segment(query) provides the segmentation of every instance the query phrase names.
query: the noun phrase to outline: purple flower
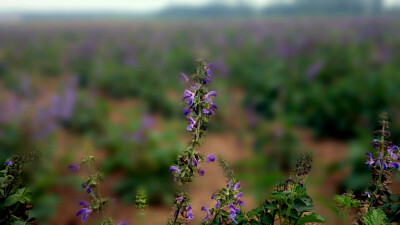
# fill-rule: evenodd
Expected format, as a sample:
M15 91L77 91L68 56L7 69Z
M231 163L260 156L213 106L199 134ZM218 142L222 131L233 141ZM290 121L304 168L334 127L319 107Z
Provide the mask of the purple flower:
M237 194L236 193L235 197L237 200L241 198L242 196L243 198L243 193L241 192Z
M86 191L89 195L92 191L92 188L89 184L86 188Z
M72 164L68 166L68 168L71 172L75 173L79 170L79 166L76 164Z
M176 166L171 166L169 169L170 172L177 172L175 173L180 174L180 171L178 167Z
M189 204L186 208L187 214L187 218L188 220L192 220L194 217L192 210L191 204L190 206Z
M209 210L208 208L207 210L207 208L203 206L201 209L201 211L205 211L207 214L205 218L204 219L204 220L208 220L210 218L211 214Z
M368 164L370 168L375 162L373 158L371 153L366 153L366 155L368 155L370 159L370 161L368 161L364 164Z
M244 202L242 200L238 199L237 199L236 203L243 207L244 206Z
M388 149L389 154L390 154L395 161L396 159L397 161L398 157L394 152L394 150L398 150L400 149L396 146L391 147L393 148Z
M209 110L205 109L204 109L201 111L205 114L209 114L211 112Z
M88 208L89 206L89 204L88 203L84 201L80 201L79 204L81 206Z
M177 199L179 203L180 202L183 200L183 196L179 196Z
M127 223L125 222L121 222L116 225L127 225Z
M206 71L209 77L212 77L212 74L211 69L214 65L211 63L210 63L206 65L205 68Z
M189 129L189 131L193 130L194 126L196 123L196 122L190 115L188 118L189 124L187 128L188 131Z
M399 168L399 164L395 162L391 162L393 163L389 163L389 165L390 167L398 169Z
M212 80L208 78L204 78L202 81L203 85L205 85L211 81Z
M235 184L234 189L236 192L240 187L240 183L239 182Z
M222 205L221 204L220 200L217 200L217 203L215 207L218 208Z
M215 156L210 154L211 155L207 155L206 158L207 162L214 162L215 160Z
M188 106L187 108L184 109L184 115L187 116L190 114L191 110Z
M194 97L194 93L189 90L185 90L184 93L182 100L183 101L185 101L187 98L189 106L192 106Z
M371 196L369 192L365 192L365 194L369 199Z
M200 176L203 176L205 173L205 171L201 169L199 169L198 172Z
M228 186L228 188L231 188L232 186L232 181L229 181Z
M386 170L387 169L387 165L384 161L384 163L382 163L383 169Z
M197 168L198 164L198 160L197 162L196 158L193 158L193 163Z
M188 82L189 80L189 79L185 73L181 73L181 77L182 77L184 83Z
M233 207L230 212L229 219L233 221L235 223L237 223L236 219L235 221L236 213L236 211Z
M5 166L9 166L13 164L14 163L10 160L8 160L5 164Z
M217 95L218 94L214 91L209 91L211 92L208 92L205 96L207 99L211 97L216 97Z
M211 199L214 199L215 198L214 193L211 197Z
M82 222L85 222L87 218L92 211L93 210L91 210L88 208L83 208L77 212L76 216L81 216L79 215L83 214L82 219L81 217Z

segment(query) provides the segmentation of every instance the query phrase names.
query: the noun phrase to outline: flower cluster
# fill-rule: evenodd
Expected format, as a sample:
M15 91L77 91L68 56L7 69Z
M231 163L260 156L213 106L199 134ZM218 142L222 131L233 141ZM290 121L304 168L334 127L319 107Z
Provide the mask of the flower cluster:
M206 63L204 60L197 60L196 62L197 66L196 73L191 75L190 78L185 74L181 73L183 80L190 88L184 91L182 99L187 105L184 110L184 114L189 124L188 125L187 130L191 132L193 138L184 151L178 156L177 163L169 168L174 177L174 181L179 185L179 190L176 196L175 203L175 211L173 219L168 224L180 224L193 219L194 215L190 204L190 200L186 192L187 183L192 182L196 174L203 176L206 172L200 168L201 161L212 162L216 161L214 155L207 155L205 157L195 150L201 145L201 144L207 129L210 116L214 115L217 107L213 102L213 98L217 96L216 91L209 91L207 88L207 84L211 82L212 73L211 69L214 65Z
M291 178L286 181L287 184L291 183L301 185L302 187L305 178L309 173L311 171L313 160L312 155L308 153L304 153L306 154L301 155L299 159L296 164L296 168Z
M226 224L228 220L235 223L239 223L235 220L237 215L237 214L241 213L244 203L241 199L242 196L243 198L243 194L240 190L240 183L233 180L229 181L228 185L220 190L216 193L211 196L211 199L215 200L216 204L214 208L209 209L204 206L200 209L206 213L204 224L213 224L214 221L220 221L220 224Z
M82 183L82 187L91 198L90 202L83 201L83 200L79 202L79 206L82 208L77 212L76 216L81 216L82 222L85 222L89 216L95 213L99 213L101 217L101 225L113 225L115 224L112 218L108 217L105 217L105 211L109 204L110 204L110 200L107 198L102 198L99 187L104 179L104 175L96 170L94 165L95 161L95 156L89 155L82 160L81 165L86 165L90 171L91 175ZM67 167L71 172L76 173L80 168L80 166L76 164L72 164ZM124 221L117 224L120 225L127 225Z

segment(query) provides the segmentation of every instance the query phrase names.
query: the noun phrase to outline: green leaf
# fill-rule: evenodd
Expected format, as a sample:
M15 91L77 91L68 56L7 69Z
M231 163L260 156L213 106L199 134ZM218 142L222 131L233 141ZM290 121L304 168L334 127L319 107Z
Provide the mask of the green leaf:
M314 213L310 214L305 215L298 220L297 225L303 225L309 223L324 223L325 221L325 219L321 216Z
M272 224L274 220L274 219L271 214L267 213L268 214L263 214L261 218L261 223L264 224Z
M260 224L257 220L253 219L250 220L250 225L260 225Z
M5 206L9 206L13 205L18 202L23 203L27 203L31 201L31 199L29 191L28 192L27 188L20 188L22 189L18 189L15 194L11 195L5 200L4 205Z
M13 225L25 225L24 222L25 221L18 220L14 222Z
M9 196L8 196L5 201L4 204L4 206L10 206L15 204L15 203L19 202L20 196L16 194L14 194Z
M263 208L258 207L252 210L247 213L247 216L250 218L254 216L259 214L264 211Z
M363 219L365 224L366 225L382 225L389 224L386 222L387 218L384 212L380 209L372 209L367 212Z

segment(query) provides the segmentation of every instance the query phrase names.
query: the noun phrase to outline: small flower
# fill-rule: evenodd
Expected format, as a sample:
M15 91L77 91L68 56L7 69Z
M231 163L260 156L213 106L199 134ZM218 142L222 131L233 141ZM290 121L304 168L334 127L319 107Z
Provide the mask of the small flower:
M83 214L82 219L81 217L82 222L85 222L87 218L92 211L93 210L91 210L88 208L83 208L77 212L76 216L81 216L79 215Z
M198 172L200 176L203 176L205 173L205 171L201 169L199 169Z
M8 160L5 164L5 166L9 166L13 164L14 163L10 160Z
M387 169L387 165L384 161L384 163L382 163L383 169L386 170Z
M176 166L171 166L169 170L171 172L177 172L175 173L180 174L180 171L178 167Z
M191 110L188 106L187 108L184 109L184 115L187 116L190 114Z
M121 222L116 225L127 225L127 223L125 222Z
M217 203L215 207L218 208L221 206L221 201L219 200L217 200Z
M193 158L193 163L197 168L198 164L198 160L197 162L196 158Z
M398 157L394 152L394 150L398 150L400 149L396 146L391 147L393 148L388 149L389 154L390 154L395 161L396 159L397 161Z
M71 172L75 173L79 170L79 166L76 164L72 164L68 166L68 168Z
M192 210L191 204L190 206L189 204L186 208L187 214L187 218L188 220L192 220L194 217Z
M210 82L211 82L211 79L207 78L205 78L202 80L202 84L205 85Z
M399 168L399 164L395 162L391 162L393 163L389 163L389 165L390 167L398 169Z
M209 110L205 109L204 109L201 111L205 114L209 114L211 112Z
M80 201L79 204L81 206L88 208L89 206L89 204L88 203L84 201Z
M368 161L364 164L368 164L370 168L375 162L373 158L371 153L366 153L366 155L368 155L370 159L370 161Z
M207 99L209 99L211 97L216 97L217 95L218 94L214 91L211 91L207 93L205 97Z
M369 192L365 192L365 195L369 198L371 198L371 196Z
M181 202L183 200L183 196L179 196L177 199L177 202Z
M214 193L211 197L212 200L215 199Z
M182 73L180 74L182 78L184 83L188 82L189 80L189 79L185 73Z
M236 219L235 221L236 213L234 210L230 212L229 219L233 221L235 223L237 223Z
M187 130L191 131L194 127L194 126L196 123L196 122L193 118L189 116L188 118L189 124L187 128Z
M240 187L240 183L239 182L235 184L234 189L236 192Z
M240 205L242 208L244 206L244 202L242 200L238 199L237 199L236 203Z
M89 184L86 188L86 191L89 195L92 191L92 188Z
M236 193L235 197L237 200L242 197L243 197L243 193L241 192L237 194Z
M211 69L214 65L211 63L210 63L206 65L205 68L206 71L209 77L212 77L212 74Z
M214 162L215 160L215 156L210 154L211 155L207 155L206 158L207 162Z
M201 209L201 211L205 211L207 214L205 218L204 219L204 220L208 220L210 218L211 214L209 210L208 208L207 210L207 208L203 206Z
M189 106L192 106L194 97L194 93L189 90L185 90L184 93L182 100L183 101L185 101L187 98Z

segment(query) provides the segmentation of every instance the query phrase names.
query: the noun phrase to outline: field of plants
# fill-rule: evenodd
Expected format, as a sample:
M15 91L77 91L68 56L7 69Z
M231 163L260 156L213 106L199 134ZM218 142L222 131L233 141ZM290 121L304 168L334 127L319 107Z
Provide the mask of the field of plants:
M394 17L364 18L314 18L300 17L245 20L193 21L170 20L74 21L46 21L0 24L0 224L62 225L85 224L119 225L198 224L353 224L391 224L400 220L400 176L394 172L399 171L400 116L400 20Z

